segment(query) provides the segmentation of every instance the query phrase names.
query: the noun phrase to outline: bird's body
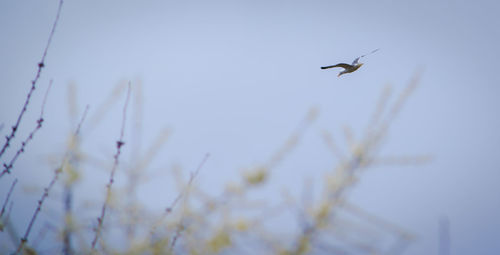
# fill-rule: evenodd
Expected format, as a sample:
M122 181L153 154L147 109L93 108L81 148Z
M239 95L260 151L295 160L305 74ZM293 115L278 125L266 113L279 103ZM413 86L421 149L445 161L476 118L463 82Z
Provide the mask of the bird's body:
M321 67L321 69L326 69L338 67L344 68L344 70L339 73L338 76L340 76L347 73L351 73L359 69L363 64L364 63L359 63L359 59L365 56L373 53L379 50L380 49L376 49L369 53L361 56L355 59L352 63L352 64L341 63L334 65Z
M364 63L359 63L352 65L353 64L340 63L338 64L329 66L321 67L321 69L328 69L330 68L341 67L345 69L339 73L338 76L340 76L344 74L353 72L360 68L363 64Z

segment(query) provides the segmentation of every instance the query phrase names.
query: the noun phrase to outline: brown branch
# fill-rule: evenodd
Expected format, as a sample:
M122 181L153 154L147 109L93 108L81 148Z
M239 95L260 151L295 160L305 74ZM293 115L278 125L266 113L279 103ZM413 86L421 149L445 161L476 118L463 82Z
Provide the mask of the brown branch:
M18 129L23 116L27 109L30 100L33 93L36 88L36 84L41 74L42 68L45 67L45 59L55 31L59 19L63 4L63 0L60 0L55 20L54 22L44 51L40 62L38 64L38 70L35 77L32 81L32 85L27 95L25 102L16 122L12 128L11 132L7 137L6 135L6 140L0 152L0 159L6 150L10 146L10 142L15 136L15 134Z
M91 245L92 254L96 251L96 246L97 242L101 235L103 224L104 219L107 208L110 201L111 193L111 187L114 181L114 176L119 163L119 157L121 153L121 149L124 144L123 140L126 121L126 115L129 99L130 97L131 85L129 81L127 95L123 110L122 124L119 139L116 143L116 153L114 156L114 164L113 164L108 184L106 186L106 194L105 201L101 209L101 215L97 218L98 224L95 230L95 235Z
M4 168L3 170L0 174L0 178L5 174L10 174L10 170L14 167L13 166L17 159L25 150L26 145L32 140L34 136L41 128L44 121L44 120L43 116L47 98L50 90L52 86L52 80L51 80L48 87L42 103L40 116L38 120L36 121L37 125L35 127L30 133L28 137L21 143L21 147L7 165L7 163L2 164Z

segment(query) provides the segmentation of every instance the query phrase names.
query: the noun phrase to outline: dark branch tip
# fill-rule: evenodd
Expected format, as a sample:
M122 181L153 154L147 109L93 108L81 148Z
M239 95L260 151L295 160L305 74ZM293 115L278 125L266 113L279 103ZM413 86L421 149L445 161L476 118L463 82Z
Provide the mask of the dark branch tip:
M125 144L123 141L117 141L117 147L120 148Z

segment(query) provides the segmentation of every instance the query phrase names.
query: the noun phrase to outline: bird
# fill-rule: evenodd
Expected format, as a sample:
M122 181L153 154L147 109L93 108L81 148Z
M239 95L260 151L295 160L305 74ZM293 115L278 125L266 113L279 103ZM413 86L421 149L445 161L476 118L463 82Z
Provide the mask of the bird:
M321 69L328 69L330 68L341 67L345 69L339 73L338 76L339 77L344 74L349 73L351 73L359 69L359 68L364 64L359 62L359 59L368 55L374 53L380 49L376 49L368 53L357 58L351 63L353 64L340 63L335 65L325 66L321 67Z

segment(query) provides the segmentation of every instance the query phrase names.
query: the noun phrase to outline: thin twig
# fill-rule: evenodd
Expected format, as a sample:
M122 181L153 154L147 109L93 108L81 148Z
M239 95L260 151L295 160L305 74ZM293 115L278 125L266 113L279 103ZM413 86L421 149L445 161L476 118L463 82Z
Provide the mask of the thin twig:
M10 144L10 142L14 137L17 130L18 129L23 116L27 109L30 100L33 93L36 88L36 84L41 74L42 68L45 67L45 59L50 45L55 32L56 27L58 23L63 4L63 0L60 0L55 20L52 27L46 46L41 59L38 65L38 70L34 80L31 81L32 85L27 95L25 102L16 122L12 128L11 133L6 137L6 141L0 151L0 159Z
M152 228L150 232L151 237L154 233L155 233L157 228L161 223L173 210L182 197L183 198L188 191L192 183L199 173L210 156L210 155L211 154L207 153L194 172L191 172L190 177L186 186L183 191L179 193L175 199L172 202L165 210L162 216ZM179 229L179 226L176 231L176 236ZM172 244L175 245L175 244L174 240L171 245L172 248Z
M114 181L114 176L119 163L119 157L121 153L121 147L125 144L123 141L124 134L126 121L126 115L129 99L130 97L131 85L129 81L127 95L123 111L122 123L119 140L116 143L116 153L114 156L114 164L113 164L108 184L106 186L106 194L105 201L102 207L100 216L97 218L98 224L95 230L95 235L93 240L91 244L91 249L93 253L96 251L96 245L99 238L100 238L103 226L103 223L107 207L110 201L111 193L111 187Z
M22 236L21 241L17 249L16 254L20 254L28 240L28 237L30 233L36 219L40 211L45 200L48 196L50 191L54 185L63 169L59 168L55 170L55 173L51 181L48 186L44 190L44 192L41 198L38 202L38 205L31 219L23 237Z
M63 246L62 251L64 255L68 255L73 254L73 250L71 245L72 233L73 231L72 222L68 222L68 219L71 219L72 211L71 212L72 206L73 195L72 188L72 182L66 182L64 186L64 208L65 220L63 232ZM88 104L85 109L82 117L80 121L77 126L76 130L72 137L71 136L72 141L68 150L61 164L62 169L66 163L73 164L72 160L74 157L74 153L75 149L78 145L78 141L80 130L85 119L89 108Z
M190 173L190 178L188 182L185 190L179 194L169 207L167 207L165 211L168 213L169 213L173 210L175 206L178 202L187 192L193 181L199 173L205 163L211 154L207 153L199 165L195 172Z
M81 118L79 123L78 124L78 125L74 134L74 137L77 137L79 134L84 121L85 120L89 109L89 105L86 105L86 107L83 113L82 118Z
M13 207L13 201L11 201L8 208L7 213L3 220L4 227L7 235L8 235L10 240L14 246L18 245L17 243L19 236L16 231L16 230L12 224L10 217Z
M38 120L36 121L37 125L35 127L30 133L28 137L21 143L21 147L7 165L7 163L2 164L4 168L3 170L0 174L0 178L5 174L10 174L10 170L14 167L13 166L17 159L25 150L26 145L32 140L34 136L41 128L44 121L43 114L44 116L44 111L46 103L46 100L50 91L52 84L53 81L51 80L48 87L42 103L40 116Z
M183 193L179 194L179 195L174 201L174 202L171 207L167 209L166 214L170 213L175 205L183 196L186 197L190 187L191 186L193 181L198 174L209 157L210 155L211 154L207 153L195 172L190 174L190 178L186 187ZM185 228L183 221L184 221L184 215L182 215L180 220L177 226L174 237L173 236L172 241L169 248L170 252L172 252L177 242Z
M62 165L54 171L54 175L52 179L47 188L44 189L44 192L41 198L38 202L38 205L31 219L23 237L22 236L21 241L19 245L15 254L20 254L28 240L28 237L39 213L45 200L48 196L50 191L54 185L62 171L63 167ZM75 136L79 134L81 126L85 118L87 111L87 109L86 109L82 118L75 132ZM43 109L42 112L43 114Z
M11 185L11 186L8 192L5 200L1 210L0 213L0 221L5 212L5 209L7 205L14 188L17 183L17 178L16 178Z
M169 251L172 252L177 242L177 241L180 237L184 229L184 226L181 220L178 225L176 229L175 234L172 239L172 241L169 248Z

